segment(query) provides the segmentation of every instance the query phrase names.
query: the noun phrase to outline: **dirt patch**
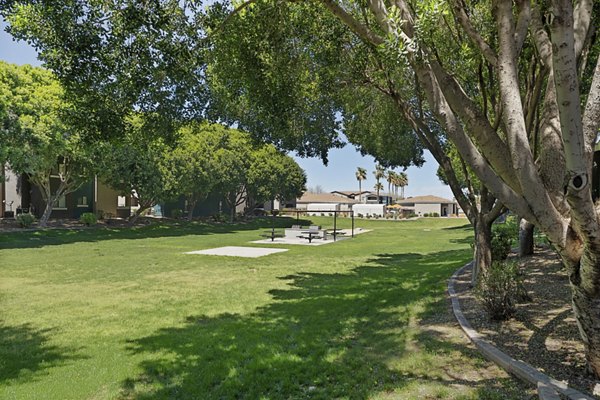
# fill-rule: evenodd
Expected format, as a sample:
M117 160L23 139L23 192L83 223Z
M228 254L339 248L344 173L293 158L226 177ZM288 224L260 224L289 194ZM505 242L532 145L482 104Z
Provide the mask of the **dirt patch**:
M462 310L475 329L487 340L515 359L524 361L554 378L561 381L578 390L591 395L596 386L600 387L600 381L596 380L587 372L583 348L572 309L568 276L555 252L549 249L537 249L534 256L525 258L519 261L522 270L525 276L525 286L533 301L518 305L516 316L508 321L500 322L491 321L478 301L474 298L470 286L470 270L466 271L457 280L455 288L460 299Z

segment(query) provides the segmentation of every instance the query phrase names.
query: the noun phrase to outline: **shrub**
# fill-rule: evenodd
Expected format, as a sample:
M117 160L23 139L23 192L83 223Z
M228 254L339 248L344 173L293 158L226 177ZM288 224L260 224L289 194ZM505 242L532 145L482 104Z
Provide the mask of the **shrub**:
M219 213L212 215L212 217L211 217L214 222L226 222L229 220L229 216L223 213Z
M23 213L18 215L17 215L16 219L20 226L24 228L27 228L31 226L35 222L35 218L33 214L27 213Z
M181 218L183 214L183 211L180 209L173 209L171 212L171 217L177 219Z
M413 218L417 216L414 212L412 212L408 214L407 217L408 218Z
M359 218L363 218L363 214L362 213L358 213L357 216Z
M435 217L440 217L440 214L436 212L434 212L430 214L432 215L430 216Z
M494 224L492 228L491 248L492 258L493 261L500 261L505 260L510 252L514 242L518 236L518 226L514 221L514 219L507 218L506 222L499 224Z
M501 262L495 261L487 271L482 271L475 292L476 296L482 303L490 318L497 321L506 320L513 316L516 310L515 305L523 290L522 280L517 262Z
M86 212L87 213L82 213L79 219L79 221L87 226L89 226L96 225L97 221L97 217L94 213Z
M431 215L429 213L425 213L424 212L423 217L428 217Z

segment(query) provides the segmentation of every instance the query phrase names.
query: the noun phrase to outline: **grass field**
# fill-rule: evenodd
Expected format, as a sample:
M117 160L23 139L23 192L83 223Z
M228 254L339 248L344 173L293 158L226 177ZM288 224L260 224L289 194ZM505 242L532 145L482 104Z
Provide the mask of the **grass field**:
M444 285L452 272L470 258L470 230L461 219L423 219L409 222L359 220L356 226L374 230L352 239L317 247L287 245L290 251L255 259L182 254L187 251L224 246L267 246L247 243L258 239L270 222L212 226L200 224L158 225L135 229L54 230L0 235L0 399L365 399L480 398L503 399L524 396L515 382L478 357L461 335L452 335L434 326L454 328L448 314ZM331 227L330 218L313 218L313 223ZM278 226L291 225L294 220L279 218Z

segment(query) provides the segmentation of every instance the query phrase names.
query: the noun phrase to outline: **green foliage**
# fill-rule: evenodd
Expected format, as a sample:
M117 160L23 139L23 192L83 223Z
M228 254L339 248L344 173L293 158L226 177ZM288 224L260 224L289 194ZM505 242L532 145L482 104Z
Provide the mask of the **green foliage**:
M252 161L248 170L247 183L248 195L254 202L258 204L275 199L282 201L300 197L306 189L306 174L295 161L293 158L279 151L273 145L265 145L253 151L252 156Z
M494 261L488 270L482 271L479 280L475 293L477 297L482 303L491 319L496 320L506 320L513 316L516 310L515 304L517 303L519 296L523 293L522 284L522 280L517 262L508 262Z
M171 212L171 217L175 219L178 219L182 217L183 213L184 212L180 209L173 209Z
M87 226L92 226L97 224L97 218L96 214L88 212L84 213L82 213L79 219L79 221Z
M16 219L19 225L24 228L27 228L32 226L36 220L34 215L29 213L22 213L18 215L17 215Z
M506 259L511 250L518 238L518 224L514 216L510 216L502 223L497 223L492 226L491 251L493 261L502 261Z
M82 134L65 119L65 111L72 106L63 98L63 89L50 71L30 66L17 66L0 61L0 102L9 121L4 123L0 132L0 155L6 159L14 172L27 174L30 181L38 187L44 200L51 206L52 198L56 198L76 190L84 182L91 177L91 153ZM50 186L50 175L57 175L60 181L58 186Z
M100 178L110 186L125 195L130 195L136 197L140 205L140 212L161 201L173 197L172 189L174 185L171 180L173 178L172 171L168 163L168 155L171 149L162 138L154 138L146 132L144 122L146 116L134 115L128 119L127 134L118 141L113 143L106 142L97 147L98 155L101 165L99 173Z

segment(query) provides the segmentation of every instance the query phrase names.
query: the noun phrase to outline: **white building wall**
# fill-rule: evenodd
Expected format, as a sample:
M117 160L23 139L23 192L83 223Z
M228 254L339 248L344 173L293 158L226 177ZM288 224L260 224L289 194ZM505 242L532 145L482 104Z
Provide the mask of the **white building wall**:
M310 212L316 210L323 211L336 211L340 210L340 205L337 203L309 203L306 208L308 212L309 215L319 215L321 216L329 214L326 212L325 213L321 212Z
M362 214L364 216L371 215L371 216L375 215L384 216L384 212L385 204L354 204L352 207L355 216L358 216L358 214Z
M419 216L421 216L425 214L437 213L441 216L441 204L439 203L436 203L432 204L415 204L415 214Z
M5 170L5 194L4 211L10 211L12 207L12 212L16 212L16 208L21 206L21 195L17 192L18 178L12 171L7 168Z

